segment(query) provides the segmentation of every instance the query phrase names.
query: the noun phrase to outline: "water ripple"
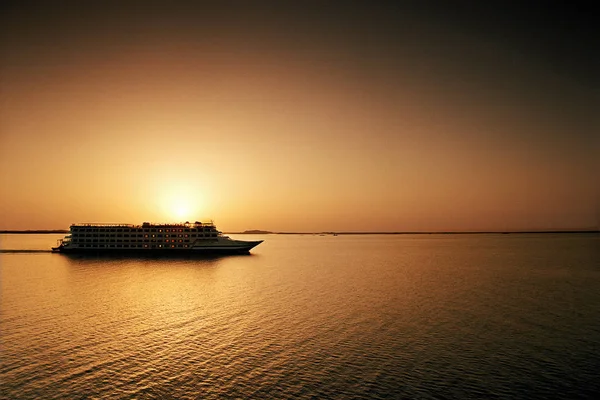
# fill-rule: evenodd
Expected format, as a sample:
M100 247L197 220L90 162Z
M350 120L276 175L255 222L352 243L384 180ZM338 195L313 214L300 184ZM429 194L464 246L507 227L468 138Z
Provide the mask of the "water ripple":
M1 254L0 345L0 393L9 399L32 398L263 398L267 399L352 398L378 399L399 398L488 398L495 399L590 398L600 390L600 295L597 290L600 279L600 237L473 236L433 237L270 237L257 257L225 257L211 260L165 259L72 258L28 250L17 256L4 249Z

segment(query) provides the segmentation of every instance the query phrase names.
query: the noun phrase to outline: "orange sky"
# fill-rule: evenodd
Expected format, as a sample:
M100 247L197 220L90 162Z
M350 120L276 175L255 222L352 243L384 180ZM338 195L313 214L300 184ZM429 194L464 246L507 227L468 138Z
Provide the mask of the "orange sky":
M476 16L456 10L448 16L433 8L382 9L274 8L266 3L251 8L235 1L224 8L139 8L66 9L8 7L3 14L0 101L0 229L62 229L75 222L158 222L213 219L222 230L264 229L278 231L399 231L599 228L600 220L599 165L598 82L588 71L585 42L579 42L576 54L567 43L552 42L557 36L530 35L544 29L504 26L512 14L489 28L482 9Z

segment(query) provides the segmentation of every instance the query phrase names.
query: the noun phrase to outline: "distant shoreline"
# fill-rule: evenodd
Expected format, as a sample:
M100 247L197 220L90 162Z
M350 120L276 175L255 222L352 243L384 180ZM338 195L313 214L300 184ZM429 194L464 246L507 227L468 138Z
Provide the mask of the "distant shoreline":
M228 232L224 232L227 234L252 234L295 235L325 235L329 236L336 235L442 235L489 234L599 234L600 230L559 230L555 231L475 231L471 232L451 231L417 232L336 232L329 231L327 232L282 232L260 231ZM70 232L69 230L0 230L0 234L66 234Z
M445 235L452 234L462 234L460 235L469 234L564 234L568 233L579 234L583 233L588 234L596 234L600 233L599 230L558 230L556 231L475 231L471 232L451 231L418 232L371 232L367 231L363 232L293 232L271 232L267 231L255 232L250 232L246 231L242 232L224 232L228 234L263 234L286 235L358 235L437 235L441 234Z

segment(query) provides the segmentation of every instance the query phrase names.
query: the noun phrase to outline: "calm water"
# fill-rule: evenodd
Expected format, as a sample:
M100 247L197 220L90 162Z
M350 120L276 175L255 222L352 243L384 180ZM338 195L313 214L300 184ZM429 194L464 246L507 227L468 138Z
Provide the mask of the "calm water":
M331 236L289 235L245 236L254 239L267 239L249 255L204 259L81 258L36 251L48 249L60 235L0 235L0 395L4 398L279 398L457 398L590 398L600 390L600 236L591 234L547 235L404 235Z

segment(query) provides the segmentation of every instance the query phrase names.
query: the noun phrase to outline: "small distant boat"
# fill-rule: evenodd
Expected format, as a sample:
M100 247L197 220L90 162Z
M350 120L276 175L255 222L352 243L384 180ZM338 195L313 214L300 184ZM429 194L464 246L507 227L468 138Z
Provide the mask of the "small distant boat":
M52 252L61 253L122 253L167 254L180 253L201 254L208 253L231 254L247 253L253 248L263 242L263 240L255 241L234 240L218 231L213 221L196 223L168 224L153 224L145 221L142 225L87 223L70 225L70 234L59 240L56 247L52 247Z

